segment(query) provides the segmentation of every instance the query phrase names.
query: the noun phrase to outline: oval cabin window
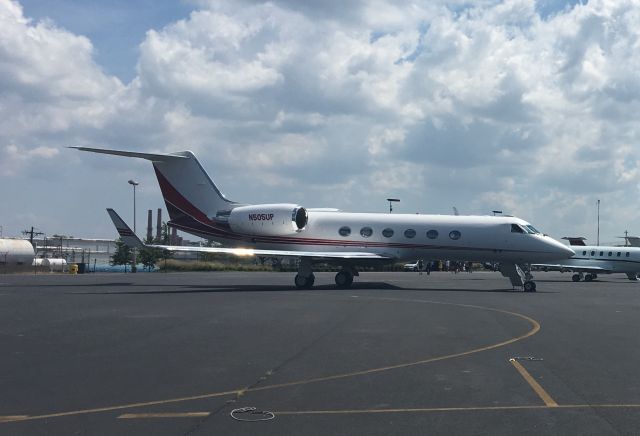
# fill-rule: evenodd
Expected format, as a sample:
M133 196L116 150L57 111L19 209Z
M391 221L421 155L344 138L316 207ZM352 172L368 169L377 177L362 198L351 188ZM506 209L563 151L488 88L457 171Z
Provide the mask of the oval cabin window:
M371 236L373 232L373 230L369 227L363 227L360 231L361 236L367 238Z
M408 229L404 231L404 236L407 238L414 238L416 235L416 231L413 229Z

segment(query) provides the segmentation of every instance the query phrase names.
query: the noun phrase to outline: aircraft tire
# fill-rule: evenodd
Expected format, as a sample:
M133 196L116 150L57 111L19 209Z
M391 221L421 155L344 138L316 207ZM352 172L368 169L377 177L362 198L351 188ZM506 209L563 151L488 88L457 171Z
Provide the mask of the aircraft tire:
M524 293L525 292L536 292L536 286L535 282L531 281L526 281L523 286Z
M353 281L353 276L350 272L343 270L341 270L336 274L335 278L335 282L338 288L344 289L348 288L352 285Z
M587 282L591 282L594 278L592 274L586 274L584 278L584 281Z
M572 281L577 282L581 281L580 280L580 275L578 274L573 274L572 277Z
M301 289L308 289L312 288L315 280L315 277L312 273L311 275L306 277L299 274L298 273L295 277L294 281L296 288Z

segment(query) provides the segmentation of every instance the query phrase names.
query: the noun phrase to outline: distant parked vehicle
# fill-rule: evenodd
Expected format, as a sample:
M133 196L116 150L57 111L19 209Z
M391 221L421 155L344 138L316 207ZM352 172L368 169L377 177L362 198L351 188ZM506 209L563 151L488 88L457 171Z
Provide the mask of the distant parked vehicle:
M420 263L421 262L417 261L414 263L408 263L403 266L403 269L406 271L419 271L420 269Z

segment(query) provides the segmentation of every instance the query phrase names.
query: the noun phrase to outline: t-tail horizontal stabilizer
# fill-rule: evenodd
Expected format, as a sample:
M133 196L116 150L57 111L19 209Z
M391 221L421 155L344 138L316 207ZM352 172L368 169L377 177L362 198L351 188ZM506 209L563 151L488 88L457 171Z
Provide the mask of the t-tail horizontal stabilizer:
M107 211L115 226L124 244L131 248L141 248L145 246L141 241L124 221L113 209L109 208L108 207Z

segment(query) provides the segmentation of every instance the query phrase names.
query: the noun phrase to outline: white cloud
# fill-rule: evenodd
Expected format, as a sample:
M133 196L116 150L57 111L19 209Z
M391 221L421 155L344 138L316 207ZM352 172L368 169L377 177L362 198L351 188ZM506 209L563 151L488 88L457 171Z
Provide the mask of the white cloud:
M8 177L19 173L30 160L39 159L51 159L55 157L59 154L59 150L56 148L42 146L31 149L22 149L14 144L10 144L5 146L0 153L0 176Z
M29 22L16 2L0 0L0 144L6 144L0 177L14 179L44 172L28 163L40 160L68 167L70 172L86 175L86 164L104 193L114 188L103 182L123 172L148 171L148 167L120 159L96 159L60 151L67 144L162 150L191 149L200 154L204 163L230 197L243 201L291 201L366 210L376 209L387 192L401 197L408 212L449 212L453 203L464 213L486 213L495 208L519 214L557 235L594 233L585 213L597 197L621 210L605 224L614 233L633 226L639 213L622 206L640 193L637 120L640 98L640 2L634 0L614 2L595 0L541 16L534 0L427 2L406 3L380 0L374 2L202 1L189 17L159 29L149 29L140 47L137 78L127 85L105 74L94 61L92 42L50 22ZM262 180L259 194L251 180Z

